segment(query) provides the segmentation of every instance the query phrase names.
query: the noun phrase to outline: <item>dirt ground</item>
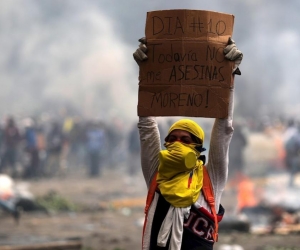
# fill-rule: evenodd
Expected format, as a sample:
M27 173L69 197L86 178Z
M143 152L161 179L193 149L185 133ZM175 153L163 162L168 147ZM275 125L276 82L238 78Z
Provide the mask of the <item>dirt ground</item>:
M79 211L71 212L52 212L49 214L40 211L34 212L23 212L17 225L12 217L3 213L0 216L0 250L6 245L24 245L68 239L75 239L80 238L83 242L83 249L137 249L141 241L141 234L143 215L143 207L145 200L146 188L140 172L137 178L122 177L115 172L107 170L100 178L87 178L81 173L76 173L71 176L63 178L42 179L31 181L15 181L20 185L26 185L29 191L36 197L41 197L46 195L50 192L54 192L65 198L75 204L79 207Z
M43 179L25 182L28 186L28 190L33 193L36 197L45 195L51 191L53 191L68 199L76 204L80 204L83 209L79 212L63 212L47 214L40 212L23 212L19 224L16 224L12 217L5 214L1 214L0 219L1 224L0 229L0 249L4 249L7 246L15 246L35 244L72 239L78 239L82 240L82 249L87 250L125 250L140 249L143 218L143 208L145 199L146 189L141 172L134 178L122 178L122 175L115 172L107 170L101 177L92 179L86 178L79 174L65 178ZM246 250L267 250L300 249L300 235L296 234L282 235L258 235L238 232L230 233L222 232L216 245L215 249L222 249L223 244L232 245L236 244L241 246ZM225 195L224 198L225 207L230 204L230 195ZM23 182L16 181L23 184Z
M106 169L100 178L86 178L84 173L78 171L61 178L43 179L26 181L16 180L16 184L25 186L36 197L46 196L50 192L54 192L74 203L81 208L71 212L52 212L48 214L41 212L23 212L18 225L10 215L0 212L0 249L8 249L7 246L33 245L37 244L70 239L79 239L82 243L81 250L125 250L140 249L141 243L142 228L144 216L143 211L146 194L146 187L141 171L134 177L125 176L123 170ZM215 244L215 250L231 250L300 250L300 231L287 234L266 234L262 235L238 232L227 232L223 230L219 237L219 242ZM221 201L226 210L224 220L236 204L235 194L226 190ZM257 147L248 148L251 161L262 157L255 157L254 148L259 154L261 150ZM261 171L261 165L256 160L255 164ZM233 248L233 245L238 245L243 248ZM252 140L262 141L254 137ZM253 162L247 161L253 167Z

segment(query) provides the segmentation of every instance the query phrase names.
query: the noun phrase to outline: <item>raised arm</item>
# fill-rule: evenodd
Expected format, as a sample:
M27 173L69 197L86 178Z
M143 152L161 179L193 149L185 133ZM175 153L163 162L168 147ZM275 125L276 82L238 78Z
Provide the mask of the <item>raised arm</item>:
M157 170L159 164L159 160L158 156L161 149L160 142L160 136L157 123L155 117L139 117L138 128L139 128L141 151L141 162L142 170L148 189L154 175ZM144 61L148 58L146 54L147 50L146 43L146 39L144 38L139 39L140 44L138 49L133 53L133 56L138 65Z
M230 142L233 135L234 130L232 124L233 120L234 100L234 89L231 89L230 94L229 103L228 118L224 119L215 119L211 135L211 139L210 144L209 151L207 168L213 185L216 203L216 207L219 206L222 193L224 190L227 179L229 158L228 155ZM235 61L235 65L233 70L233 74L241 74L238 67L242 60L243 56L242 52L237 49L235 44L233 40L229 40L229 45L224 49L225 57L229 60Z
M148 189L154 174L157 170L159 164L159 160L158 156L161 149L160 142L160 136L157 124L155 117L139 117L138 127L140 136L141 154L141 162L142 170Z
M227 119L215 119L215 121L212 130L209 151L207 168L214 190L215 198L217 207L219 206L222 193L224 190L227 179L228 171L228 164L229 160L228 158L229 146L233 133L232 121L233 109L233 97L234 93L233 88L230 93L229 116Z

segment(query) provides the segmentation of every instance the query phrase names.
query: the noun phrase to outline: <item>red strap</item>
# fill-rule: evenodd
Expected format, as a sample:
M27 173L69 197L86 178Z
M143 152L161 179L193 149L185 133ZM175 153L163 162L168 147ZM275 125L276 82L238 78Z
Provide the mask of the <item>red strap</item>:
M217 214L215 208L215 201L214 196L213 189L208 172L205 166L203 166L203 184L202 188L204 197L208 203L211 209L214 219L215 226L215 230L213 234L213 238L216 243L218 240L218 221Z
M144 210L145 214L147 214L150 206L153 200L155 192L157 187L157 183L156 181L158 172L156 172L153 177L149 188L146 201L146 205Z
M144 233L147 222L148 212L150 206L153 200L154 196L157 186L157 181L156 183L157 176L157 172L156 172L153 177L149 188L147 196L145 210L144 208L145 217L143 229L143 235L144 237Z

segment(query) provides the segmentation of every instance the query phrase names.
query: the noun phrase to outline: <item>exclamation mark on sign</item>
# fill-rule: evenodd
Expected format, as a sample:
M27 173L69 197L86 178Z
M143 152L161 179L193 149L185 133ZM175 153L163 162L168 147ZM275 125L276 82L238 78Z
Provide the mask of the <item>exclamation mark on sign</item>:
M208 100L209 90L207 90L206 97L206 104L205 108L208 108Z

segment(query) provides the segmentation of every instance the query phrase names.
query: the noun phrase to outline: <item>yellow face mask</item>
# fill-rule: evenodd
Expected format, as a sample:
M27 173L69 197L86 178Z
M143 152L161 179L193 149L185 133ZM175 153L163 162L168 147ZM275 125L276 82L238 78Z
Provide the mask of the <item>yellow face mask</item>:
M161 193L168 202L175 207L187 207L195 203L199 196L203 181L203 162L197 158L201 155L195 148L198 144L186 144L179 142L175 142L171 143L165 143L167 150L160 150L159 156L160 164L158 168L157 182Z

